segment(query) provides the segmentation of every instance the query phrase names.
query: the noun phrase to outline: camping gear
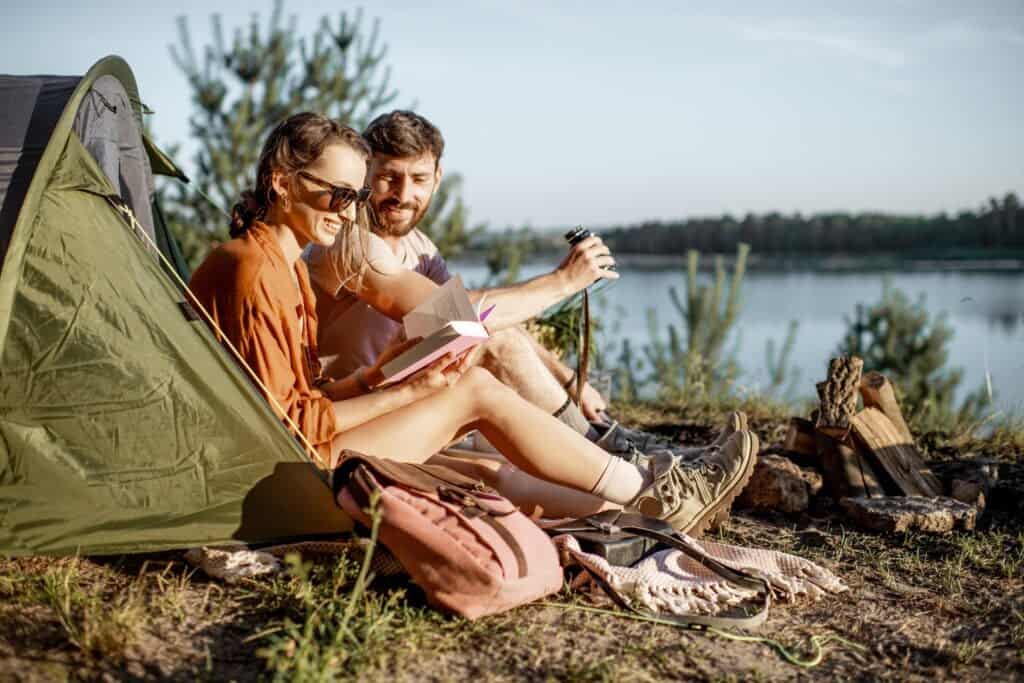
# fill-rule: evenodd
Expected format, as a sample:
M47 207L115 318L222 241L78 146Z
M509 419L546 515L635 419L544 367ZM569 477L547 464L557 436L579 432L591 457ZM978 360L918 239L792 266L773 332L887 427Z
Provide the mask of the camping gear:
M840 579L827 570L799 557L775 551L745 548L704 540L698 540L677 532L664 522L634 513L607 511L548 529L561 553L585 570L580 579L592 580L619 606L628 611L680 626L696 628L717 627L754 629L766 620L773 594L789 601L801 595L817 599L827 592L836 593L848 590ZM659 547L631 566L616 566L605 557L585 551L583 539L606 533L611 538L632 534L657 541ZM721 616L722 611L759 596L760 606L754 614L741 616Z
M373 528L375 514L379 516L379 538L425 593L430 604L470 619L501 612L557 592L562 584L562 571L555 548L543 531L499 493L446 467L398 462L345 451L340 466L334 471L334 486L340 506L362 525Z
M154 196L153 173L188 180L143 134L140 94L129 66L117 56L101 60L84 77L0 76L0 381L0 554L101 554L152 551L233 542L263 544L336 537L353 523L335 504L328 483L271 408L187 302L182 284L189 276Z
M630 567L658 549L659 540L624 530L612 523L621 513L617 511L607 511L590 517L576 520L561 521L554 526L542 525L546 532L553 537L568 534L574 538L579 550L585 553L598 556L613 566ZM659 528L672 533L671 525L659 522Z
M636 513L629 513L618 510L609 510L546 530L555 537L559 550L569 555L610 598L623 609L680 625L755 628L766 620L771 601L771 589L765 580L724 564L709 556L684 534L678 533L666 522ZM702 573L713 578L704 585L693 587L682 586L669 592L678 592L681 600L675 600L666 613L656 607L639 608L635 606L623 589L626 582L621 580L624 567L619 565L617 574L608 558L584 552L583 543L593 547L594 539L602 534L610 539L624 539L631 535L651 540L664 547L672 549L693 561ZM712 603L734 604L759 595L763 596L760 608L751 616L723 617L689 613L694 596ZM624 569L630 573L638 570ZM655 574L660 575L661 571L656 569Z

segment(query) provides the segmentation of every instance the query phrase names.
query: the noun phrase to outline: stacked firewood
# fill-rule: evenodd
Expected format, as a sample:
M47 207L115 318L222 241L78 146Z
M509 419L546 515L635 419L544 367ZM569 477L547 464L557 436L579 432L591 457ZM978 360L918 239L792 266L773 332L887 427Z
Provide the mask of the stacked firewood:
M839 502L844 513L860 526L881 531L900 531L914 528L926 531L948 531L955 528L973 529L978 508L944 496L944 485L929 468L916 446L898 403L893 385L883 374L876 372L863 373L863 360L854 356L833 358L830 362L827 379L816 385L820 404L809 419L791 418L783 449L813 464L823 475L825 493Z

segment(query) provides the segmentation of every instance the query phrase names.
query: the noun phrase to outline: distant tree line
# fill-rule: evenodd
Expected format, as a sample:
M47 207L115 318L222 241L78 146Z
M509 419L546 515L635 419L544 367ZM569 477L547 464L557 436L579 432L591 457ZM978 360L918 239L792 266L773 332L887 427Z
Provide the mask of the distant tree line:
M716 218L695 218L672 221L653 221L599 231L615 253L658 254L681 254L693 249L705 253L733 253L739 243L748 243L755 254L778 255L813 253L899 253L905 255L969 258L1001 255L1009 252L1024 253L1024 211L1016 195L1011 192L1001 200L993 198L978 211L963 211L954 216L943 214L932 216L905 216L870 213L853 214L843 213L820 214L808 217L775 213L759 215L750 214L739 220L729 215Z

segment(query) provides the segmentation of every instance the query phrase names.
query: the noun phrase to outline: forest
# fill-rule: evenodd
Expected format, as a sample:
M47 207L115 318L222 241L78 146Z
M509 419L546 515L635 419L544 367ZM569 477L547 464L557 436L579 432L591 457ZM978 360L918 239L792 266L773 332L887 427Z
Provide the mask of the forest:
M953 259L982 259L1020 257L1024 252L1024 211L1016 194L1010 191L1002 199L992 198L977 210L962 210L955 215L913 216L878 213L829 213L812 215L769 213L760 215L748 214L740 220L729 215L661 221L649 221L598 230L616 254L682 254L692 249L705 253L732 253L738 243L748 243L755 254L780 256L806 254L842 253L858 255L896 253L909 257Z

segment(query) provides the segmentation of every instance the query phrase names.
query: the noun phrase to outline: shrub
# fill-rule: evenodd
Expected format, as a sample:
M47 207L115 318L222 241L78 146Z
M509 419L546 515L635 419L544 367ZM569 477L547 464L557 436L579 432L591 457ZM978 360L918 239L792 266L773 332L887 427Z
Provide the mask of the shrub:
M920 424L942 422L955 416L954 404L955 392L962 380L963 373L960 368L948 368L948 345L954 333L943 312L933 317L926 309L924 293L914 302L886 278L880 302L868 305L858 304L853 318L846 317L847 330L836 353L857 355L864 359L864 370L883 372L894 383L904 410L909 418ZM977 413L982 403L977 396L971 396L961 407L961 413Z

